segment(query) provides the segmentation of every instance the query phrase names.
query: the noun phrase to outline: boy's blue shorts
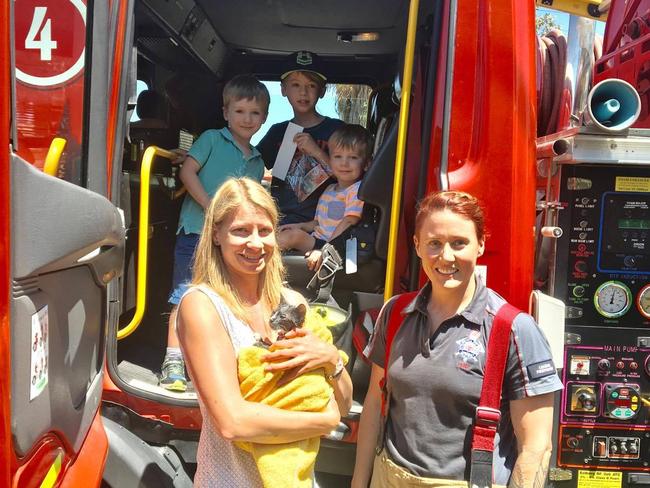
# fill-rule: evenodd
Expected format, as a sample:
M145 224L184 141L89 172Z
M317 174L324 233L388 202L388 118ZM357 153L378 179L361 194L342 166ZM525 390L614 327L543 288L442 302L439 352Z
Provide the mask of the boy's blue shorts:
M177 235L174 252L173 280L172 285L172 291L167 301L173 305L178 305L182 296L187 289L192 277L192 264L194 253L199 241L200 234L191 233L189 234L182 233Z

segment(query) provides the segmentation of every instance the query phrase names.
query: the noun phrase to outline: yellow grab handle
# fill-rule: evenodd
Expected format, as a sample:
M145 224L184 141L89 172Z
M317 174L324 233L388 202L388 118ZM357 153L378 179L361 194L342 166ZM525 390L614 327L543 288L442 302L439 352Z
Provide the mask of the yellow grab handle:
M408 127L412 82L412 74L414 62L415 41L416 35L419 4L419 0L411 0L409 10L403 77L401 100L400 104L399 123L391 208L384 296L386 302L393 294L393 290L398 234L400 218L400 210L402 191L402 186Z
M52 141L45 159L43 170L45 173L51 176L56 176L58 169L61 156L64 149L67 143L66 139L55 137Z
M140 324L144 315L146 307L147 274L148 264L149 215L150 197L150 188L151 170L155 156L163 157L172 160L176 159L177 155L170 151L165 150L155 146L149 146L145 151L143 156L141 168L140 191L140 208L138 234L138 252L136 298L136 309L134 315L129 324L117 331L117 339L119 340L128 336L134 332Z

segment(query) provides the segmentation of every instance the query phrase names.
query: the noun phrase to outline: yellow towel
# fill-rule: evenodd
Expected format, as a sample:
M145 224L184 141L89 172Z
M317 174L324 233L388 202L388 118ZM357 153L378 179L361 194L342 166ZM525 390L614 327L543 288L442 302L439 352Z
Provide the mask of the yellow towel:
M322 370L311 371L301 375L288 383L278 387L277 383L285 372L265 372L262 357L268 353L266 349L252 346L243 348L239 351L238 364L238 374L241 392L245 400L255 402L263 403L277 408L294 411L317 412L325 409L333 393L332 387L325 378ZM251 453L255 460L265 488L312 488L314 467L321 439L316 437L284 444L263 444L247 442L236 442L237 446ZM332 336L328 328L311 308L307 314L304 326L326 342L332 343ZM345 363L348 357L341 351Z

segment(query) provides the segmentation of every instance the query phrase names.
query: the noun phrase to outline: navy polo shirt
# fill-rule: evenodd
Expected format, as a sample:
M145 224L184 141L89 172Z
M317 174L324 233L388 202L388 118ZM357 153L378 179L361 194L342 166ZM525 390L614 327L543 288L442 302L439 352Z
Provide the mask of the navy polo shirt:
M495 314L505 300L478 280L474 298L463 312L445 321L431 334L426 306L431 293L431 285L427 284L403 311L404 321L394 338L388 368L388 385L390 397L385 443L388 455L394 462L418 476L458 480L468 479L472 426L482 387L485 363L485 351ZM526 314L519 314L513 324L502 394L501 418L494 455L494 483L506 485L517 456L517 447L510 416L509 401L552 392L562 389L562 384L556 372L548 342L532 317ZM383 308L368 347L367 356L376 364L384 368L387 321L395 299L391 299Z

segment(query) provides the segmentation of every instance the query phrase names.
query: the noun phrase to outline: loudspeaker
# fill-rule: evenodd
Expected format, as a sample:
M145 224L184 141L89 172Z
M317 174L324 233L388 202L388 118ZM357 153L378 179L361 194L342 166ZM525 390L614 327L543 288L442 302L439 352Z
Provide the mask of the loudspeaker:
M605 132L618 132L627 129L637 121L641 108L641 100L635 88L627 82L619 79L612 78L601 81L592 88L588 96L587 107L585 113L585 124L594 126Z

